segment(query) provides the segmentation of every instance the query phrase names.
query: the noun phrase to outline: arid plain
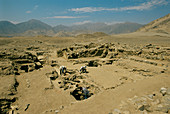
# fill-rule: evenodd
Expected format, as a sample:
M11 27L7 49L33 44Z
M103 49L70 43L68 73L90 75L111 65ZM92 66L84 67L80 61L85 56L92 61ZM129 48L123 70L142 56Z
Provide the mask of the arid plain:
M113 114L148 114L146 113L159 114L170 113L170 37L169 33L160 33L152 31L148 32L142 31L132 33L115 35L109 35L99 32L92 34L79 35L75 37L50 37L46 36L26 37L15 37L9 38L1 37L0 40L0 112L14 114L68 114ZM59 68L62 64L67 67L67 72L65 76L59 76ZM84 99L84 95L80 89L81 87L85 87L89 90L89 95L87 99ZM79 73L80 67L86 65L87 67L87 73Z

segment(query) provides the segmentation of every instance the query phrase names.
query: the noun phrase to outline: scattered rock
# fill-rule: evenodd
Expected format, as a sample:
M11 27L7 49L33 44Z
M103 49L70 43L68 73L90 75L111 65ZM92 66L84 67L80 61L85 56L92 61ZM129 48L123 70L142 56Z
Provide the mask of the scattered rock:
M170 88L166 88L162 87L160 90L160 92L158 91L159 92L154 92L154 94L150 94L142 97L138 96L134 96L133 98L129 98L128 101L123 101L121 105L120 103L121 109L122 110L118 109L118 110L122 112L125 111L124 108L125 110L126 108L126 111L130 111L131 110L134 113L140 113L138 112L143 113L169 113L170 109L170 96L169 94L165 94L168 90ZM132 108L130 110L127 110L130 107Z
M114 109L114 113L119 114L121 114L121 111L118 109Z
M23 110L27 111L30 105L31 104L27 104L25 109Z
M148 112L149 105L142 105L140 106L139 106L138 110L142 111L147 110Z
M152 98L156 95L155 94L151 94L147 96L149 97L147 98L154 99Z
M59 110L55 110L55 114L58 114L59 112Z
M163 87L160 89L160 91L164 97L165 93L166 95L167 89Z

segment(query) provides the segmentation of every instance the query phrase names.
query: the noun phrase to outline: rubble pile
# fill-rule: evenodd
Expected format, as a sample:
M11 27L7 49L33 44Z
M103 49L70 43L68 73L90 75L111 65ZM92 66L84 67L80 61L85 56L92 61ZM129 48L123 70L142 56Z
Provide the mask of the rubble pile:
M170 88L167 88L164 87L160 88L160 91L157 91L150 94L144 95L146 96L135 96L132 98L130 98L126 101L121 101L123 102L119 105L120 109L114 109L111 113L121 114L122 113L124 114L125 112L130 114L131 113L151 113L158 114L158 113L160 114L165 113L169 113L170 111Z

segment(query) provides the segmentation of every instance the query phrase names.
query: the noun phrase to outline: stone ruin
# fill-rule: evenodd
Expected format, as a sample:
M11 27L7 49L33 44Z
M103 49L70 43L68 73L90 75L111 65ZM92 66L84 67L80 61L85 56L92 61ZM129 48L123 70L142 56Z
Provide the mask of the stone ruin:
M77 45L67 48L62 49L57 51L57 56L60 57L65 57L67 59L75 59L85 57L94 57L96 56L103 57L103 58L107 56L108 52L109 48L108 50L108 45L105 45L99 46L96 44L90 43L92 44L86 45ZM110 44L110 46L114 46L114 44Z
M129 56L138 56L142 58L154 60L163 60L170 61L170 56L169 58L170 52L169 53L170 48L168 47L163 47L151 44L149 44L142 46L134 46L125 44L123 45L111 43L109 43L99 44L91 43L87 45L77 44L76 44L67 48L58 49L57 52L57 57L63 57L66 59L70 60L74 59L90 57L94 57L105 58L105 61L99 61L103 64L111 64L121 58L126 58ZM93 66L97 66L99 65L95 65ZM91 61L90 64L92 63ZM95 62L97 62L96 60Z
M0 75L20 75L18 74L26 72L30 72L32 71L40 68L43 67L44 63L45 65L47 61L47 56L43 56L44 52L38 51L33 51L27 50L25 51L21 50L23 51L13 50L4 50L0 52Z
M124 44L124 45L109 43L99 44L91 43L87 45L77 44L66 48L58 49L57 52L57 57L62 57L68 60L69 61L73 62L73 65L78 64L82 64L82 63L90 67L96 67L104 65L110 65L114 63L114 61L118 61L118 60L123 58L124 59L128 58L128 56L138 56L142 58L148 59L159 60L163 60L170 61L169 56L169 48L161 47L156 45L150 44L142 46L132 46ZM67 74L70 74L65 76L57 78L59 86L59 87L64 90L70 90L70 94L74 96L76 100L82 100L84 99L84 95L82 92L82 88L85 84L90 93L88 97L92 96L92 95L101 91L101 88L99 88L93 83L86 83L89 82L88 76L83 74L78 74L75 70L74 73ZM143 76L153 76L148 74L151 71L146 70L136 69L132 69L132 72L136 72L136 71L140 73L140 71ZM85 58L87 57L94 58L94 59L86 61L84 61L78 58ZM157 65L154 62L143 60L140 62L148 62L148 64ZM134 58L130 58L131 61ZM100 59L95 59L97 58L102 58ZM136 61L136 59L133 60ZM160 57L161 54L161 59Z
M126 58L133 55L138 56L147 60L161 60L170 61L170 52L169 54L170 47L163 47L151 44L146 45L142 46L135 46L115 44L111 43L99 44L89 43L91 44L84 45L80 44L76 44L67 48L57 49L57 57L62 57L68 60L73 62L73 64L80 64L84 63L90 67L97 67L103 65L108 65L112 64L122 58ZM48 54L44 51L40 51L37 47L31 47L24 51L16 50L17 49L2 50L0 53L0 76L9 75L18 75L22 73L29 72L41 68L44 64L49 64L53 67L60 67L56 61L51 61L48 63ZM89 93L87 97L89 98L94 95L98 93L102 90L94 81L90 79L87 74L81 74L76 70L68 69L66 76L60 76L58 71L54 70L46 74L50 80L53 88L54 86L54 81L56 81L59 88L65 91L69 91L70 95L71 95L77 100L85 100L84 94L82 91L82 87L86 87L88 89ZM0 112L6 113L10 106L17 99L13 98L0 98ZM143 104L135 108L141 111L152 111L159 110L167 113L168 108L164 109L159 107L156 109L149 109L155 107L149 106L153 104L147 105ZM8 95L12 95L16 94L16 87L18 86L16 81L13 86L11 86L8 92L7 91ZM134 58L129 59L139 62L145 62L154 65L158 65L157 63L143 60L138 60ZM137 69L133 69L132 72L150 72L146 70ZM165 99L169 99L168 93L160 98L163 103ZM96 58L88 61L79 60L79 58L87 58L85 57ZM148 97L154 97L153 94ZM115 111L124 111L120 109ZM164 105L159 102L158 104ZM97 58L102 58L100 59L96 59ZM131 99L134 100L136 99Z
M86 74L81 74L76 70L68 69L66 74L65 76L61 76L60 77L59 72L58 72L55 70L51 72L46 74L51 80L52 85L53 85L53 81L56 81L57 82L57 86L61 89L65 91L69 91L72 96L77 100L84 100L85 98L84 93L82 91L82 87L86 87L88 89L89 93L87 97L88 98L92 96L94 94L95 94L99 93L100 89L95 83L93 83Z

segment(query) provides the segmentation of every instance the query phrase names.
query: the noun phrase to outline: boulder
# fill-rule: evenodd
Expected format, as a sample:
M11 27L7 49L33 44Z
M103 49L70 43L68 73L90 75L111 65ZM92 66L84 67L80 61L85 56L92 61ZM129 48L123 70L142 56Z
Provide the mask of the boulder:
M39 62L35 62L35 69L38 69L42 67L42 64Z
M46 62L46 58L43 56L39 56L37 57L39 61L41 64L45 64Z

